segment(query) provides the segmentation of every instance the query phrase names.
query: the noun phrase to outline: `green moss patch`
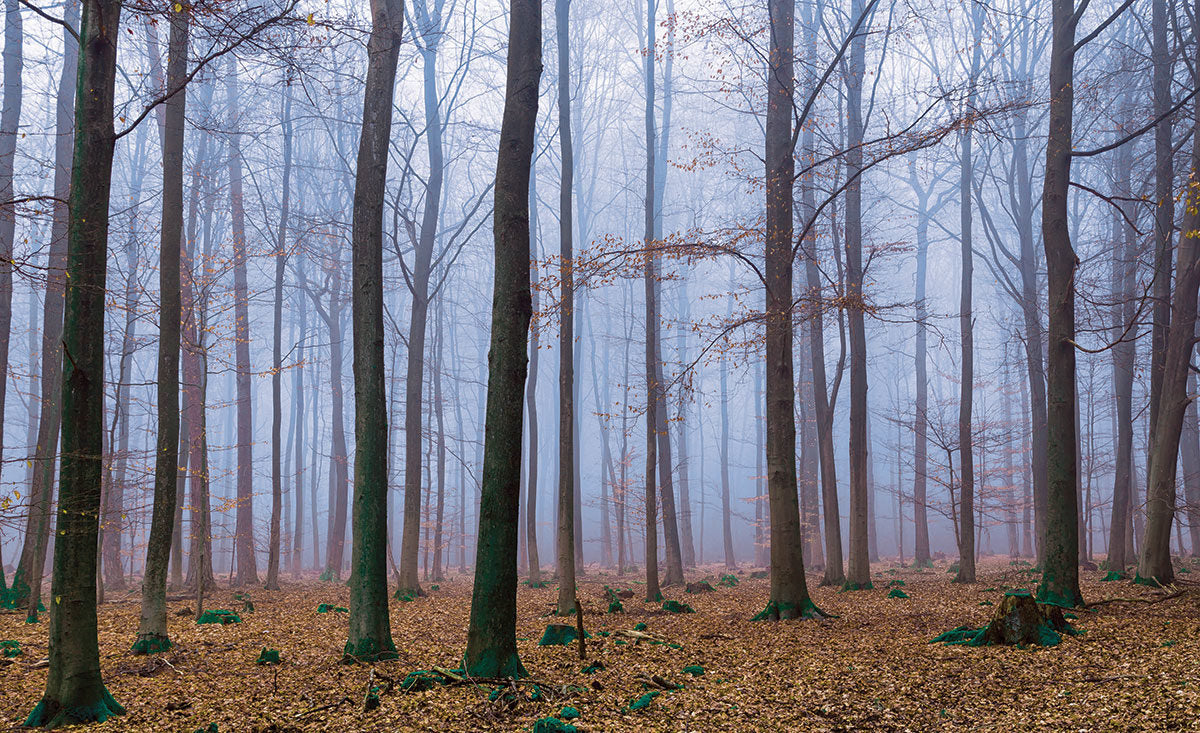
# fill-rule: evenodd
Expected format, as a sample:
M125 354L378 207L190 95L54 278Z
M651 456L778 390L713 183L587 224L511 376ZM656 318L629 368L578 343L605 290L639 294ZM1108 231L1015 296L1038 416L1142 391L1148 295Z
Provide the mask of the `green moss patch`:
M609 603L607 612L610 614L617 613L623 613L625 609L624 608L622 603L618 600L614 600Z
M581 669L581 673L586 674L592 674L605 669L605 665L601 661L597 660L586 666Z
M671 599L663 602L662 609L670 613L694 613L695 611L690 605Z
M868 581L864 583L857 583L849 581L846 581L841 588L839 592L849 592L867 590L872 590L874 587L872 582Z
M551 624L547 626L545 631L538 643L539 646L567 645L578 638L576 627L574 625L562 624ZM591 634L585 631L584 638L591 638Z
M738 585L738 581L737 577L731 574L722 574L717 585L723 587L734 587Z
M270 649L263 647L261 652L256 660L256 664L263 665L277 665L281 663L280 651L276 649Z
M900 579L893 579L887 583L886 587L902 587L906 586L905 580Z
M560 711L558 717L564 720L574 720L580 718L580 711L572 706L564 706Z
M899 588L894 588L889 591L886 597L892 599L908 599L911 597L909 595Z
M694 676L703 676L705 673L705 667L698 665L690 665L683 668L681 672Z
M635 712L647 709L652 701L661 694L661 691L653 690L645 693L639 697L633 700L626 706L625 710L629 712Z
M241 618L234 611L223 609L210 609L203 612L197 620L196 624L219 624L224 625L241 623Z
M4 658L12 658L21 655L22 653L19 642L15 640L5 640L0 642L0 655Z
M577 727L553 717L548 717L537 720L532 729L533 733L577 733Z

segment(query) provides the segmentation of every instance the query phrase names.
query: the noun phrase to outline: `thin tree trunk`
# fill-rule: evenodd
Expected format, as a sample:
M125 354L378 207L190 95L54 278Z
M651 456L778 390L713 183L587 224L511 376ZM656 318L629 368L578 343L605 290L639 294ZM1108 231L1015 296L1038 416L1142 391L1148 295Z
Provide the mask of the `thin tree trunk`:
M61 407L58 397L62 389L63 356L61 347L64 312L64 288L67 263L68 203L71 185L74 126L74 104L77 82L79 46L73 29L79 24L80 3L68 2L64 8L63 63L56 100L54 195L46 290L43 306L40 382L41 407L34 456L33 479L29 490L30 502L20 559L11 584L14 604L18 607L23 603L29 607L29 619L37 619L43 569L48 547L61 418Z
M555 0L558 78L557 83L561 172L559 191L560 289L559 385L559 439L557 551L558 590L556 614L564 617L576 611L576 543L579 539L575 532L576 495L575 476L575 396L574 329L576 301L573 274L573 229L572 200L574 167L570 110L570 33L569 16L571 0Z
M290 205L290 184L292 157L291 96L285 87L282 118L283 148L283 165L279 228L277 236L275 271L273 324L272 416L272 501L267 578L265 585L268 590L279 589L279 572L281 549L280 505L282 500L282 455L283 451L282 430L282 372L283 368L282 339L283 288L286 270L288 220Z
M160 304L157 387L157 442L153 507L142 588L142 603L138 634L132 650L138 653L151 653L168 650L172 645L167 632L166 605L166 587L178 486L180 328L182 319L181 282L181 252L183 241L183 177L187 58L190 11L180 5L180 10L170 12L170 36L168 50L167 89L177 92L164 103L165 132L162 142L163 189L159 271Z

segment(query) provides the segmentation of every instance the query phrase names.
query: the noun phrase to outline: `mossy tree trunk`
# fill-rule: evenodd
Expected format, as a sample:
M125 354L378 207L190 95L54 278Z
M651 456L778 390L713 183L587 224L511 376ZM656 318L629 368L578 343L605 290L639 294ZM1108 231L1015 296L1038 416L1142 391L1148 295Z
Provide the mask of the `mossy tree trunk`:
M476 566L465 660L466 671L475 676L522 676L526 673L516 653L517 531L520 491L523 391L526 377L528 336L531 313L530 272L529 183L542 68L540 0L511 0L505 101L497 160L493 225L495 241L495 265L481 497Z
M167 650L171 645L167 632L166 581L173 538L178 482L180 416L179 403L180 334L182 315L180 270L183 235L183 179L187 57L190 10L180 5L169 11L170 29L167 71L167 91L176 91L163 105L164 129L162 149L163 187L159 272L160 302L157 389L157 442L153 507L142 588L142 602L138 634L132 650L141 654Z
M113 105L121 4L107 0L85 0L82 13L68 238L68 262L63 334L62 443L58 514L49 635L49 668L44 696L26 720L25 726L53 728L74 723L101 721L124 712L104 687L100 672L96 602L97 545L101 487L104 392L105 290L110 188L114 146Z
M1075 416L1075 304L1074 281L1077 259L1070 238L1068 211L1073 115L1073 80L1075 29L1078 19L1072 0L1052 0L1053 36L1050 64L1050 93L1049 128L1042 206L1042 232L1047 265L1048 305L1047 455L1048 487L1044 531L1041 536L1043 577L1038 590L1039 600L1070 606L1083 605L1078 580L1077 468Z
M387 546L388 438L383 313L383 237L382 226L396 70L401 41L403 17L402 0L371 0L372 30L368 42L368 62L354 196L352 232L352 297L355 404L355 454L352 561L349 636L344 651L347 660L372 661L395 658L396 654L390 631L387 582Z

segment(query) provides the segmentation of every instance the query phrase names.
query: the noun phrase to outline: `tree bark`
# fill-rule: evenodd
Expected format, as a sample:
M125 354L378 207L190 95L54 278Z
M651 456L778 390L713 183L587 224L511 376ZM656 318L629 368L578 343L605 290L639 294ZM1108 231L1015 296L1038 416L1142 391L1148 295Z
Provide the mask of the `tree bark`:
M103 0L85 0L79 36L81 44L68 229L68 272L63 328L62 448L58 522L52 586L53 608L49 632L49 668L44 696L26 720L25 726L53 728L74 723L101 722L125 711L106 690L101 677L97 634L96 591L97 540L101 482L104 391L104 307L110 188L114 146L113 114L120 4Z
M520 481L523 389L526 376L528 336L531 314L529 248L530 244L528 195L541 70L541 0L511 0L505 105L497 161L493 226L495 241L495 268L481 503L475 577L464 667L474 676L523 676L525 672L516 651L516 540Z
M253 483L253 452L254 434L252 414L253 401L251 381L249 302L246 240L240 135L239 89L236 62L231 58L227 72L227 103L232 129L229 138L228 168L230 183L234 285L235 351L237 417L237 454L236 541L237 570L234 584L243 587L259 583L254 538Z
M291 98L289 90L285 87L282 118L283 156L282 187L279 224L275 257L274 305L273 318L272 428L272 503L267 577L265 585L268 590L277 590L279 586L280 557L283 550L281 546L280 506L282 499L282 456L283 450L282 427L282 409L283 333L282 324L283 302L283 289L286 271L288 220L290 208L290 193L292 154Z
M387 543L388 439L383 310L383 241L382 220L385 197L395 79L402 32L403 0L371 0L372 30L368 42L368 61L355 183L352 232L352 297L355 403L355 451L352 564L349 630L343 656L348 660L371 662L397 658L390 631L387 584Z
M765 245L766 334L765 351L766 466L770 516L770 597L761 619L778 620L811 616L816 612L808 594L803 559L804 534L800 520L796 467L795 390L793 359L793 183L795 175L792 121L795 84L794 65L794 3L790 0L771 0L768 4L770 43L768 61L765 142L766 218Z
M1075 30L1078 18L1071 0L1052 0L1053 27L1050 66L1050 94L1049 128L1042 205L1042 233L1047 265L1048 306L1047 445L1047 492L1045 531L1041 538L1043 575L1037 598L1067 606L1083 605L1078 581L1077 470L1075 415L1075 308L1074 279L1078 261L1071 242L1068 220L1068 202L1070 175L1074 91L1073 82Z
M170 10L170 35L168 47L167 90L176 92L163 105L165 126L162 144L163 188L159 272L160 303L157 390L157 442L153 506L142 587L142 602L138 633L132 651L144 654L165 651L172 646L167 630L166 582L172 543L178 486L180 343L182 315L181 286L181 250L183 242L183 178L187 59L190 11L181 5L179 10Z
M559 459L557 547L558 594L556 614L564 617L575 612L576 582L576 549L575 516L576 512L575 459L575 399L574 328L576 299L574 290L572 197L574 176L574 166L571 124L570 45L570 30L569 17L571 0L555 0L558 78L557 89L561 172L559 191L560 289L559 382L559 420L558 441Z

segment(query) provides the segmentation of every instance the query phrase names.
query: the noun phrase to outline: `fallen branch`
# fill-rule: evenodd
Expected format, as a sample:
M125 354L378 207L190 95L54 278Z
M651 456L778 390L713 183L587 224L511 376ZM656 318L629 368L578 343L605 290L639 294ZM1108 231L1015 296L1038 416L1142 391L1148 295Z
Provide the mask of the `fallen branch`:
M305 716L318 712L331 709L338 707L351 700L349 697L344 697L337 701L308 709L292 716L295 720Z
M1136 603L1155 604L1183 596L1188 592L1187 589L1181 589L1169 594L1152 599L1142 598L1131 598L1119 597L1090 602L1085 604L1084 608L1091 608L1111 603L1123 602L1128 603Z

